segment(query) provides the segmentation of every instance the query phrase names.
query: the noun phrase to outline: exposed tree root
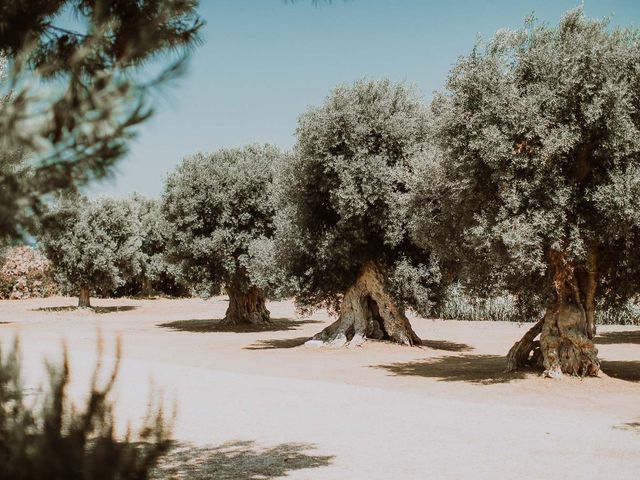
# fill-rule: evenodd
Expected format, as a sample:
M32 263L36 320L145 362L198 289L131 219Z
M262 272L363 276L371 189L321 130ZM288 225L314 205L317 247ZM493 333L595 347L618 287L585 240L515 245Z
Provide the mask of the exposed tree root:
M541 333L544 321L542 317L532 328L528 330L522 338L512 346L507 355L507 372L515 371L520 367L536 365L539 358L533 358L534 352L539 352L540 342L534 339Z
M583 376L595 376L599 373L600 363L597 356L598 352L593 342L595 334L595 317L594 313L596 282L596 254L590 254L586 265L572 265L561 252L553 252L550 256L551 265L554 270L554 287L556 295L556 302L549 306L543 318L539 321L512 347L507 355L508 371L513 371L526 366L537 366L544 369L544 375L550 377L559 377L565 374ZM540 341L535 340L540 334Z
M311 341L320 341L325 345L336 348L344 346L353 347L361 345L368 339L389 340L406 345L418 345L422 342L416 335L403 311L397 307L395 302L385 287L384 278L380 269L374 262L368 262L363 267L360 275L356 281L345 293L342 301L338 320L313 337Z
M551 312L549 320L544 323L541 335L540 346L543 356L544 375L551 377L560 377L563 373L582 376L598 374L600 365L597 355L598 351L593 342L587 335L584 314L580 309L570 304L561 304Z

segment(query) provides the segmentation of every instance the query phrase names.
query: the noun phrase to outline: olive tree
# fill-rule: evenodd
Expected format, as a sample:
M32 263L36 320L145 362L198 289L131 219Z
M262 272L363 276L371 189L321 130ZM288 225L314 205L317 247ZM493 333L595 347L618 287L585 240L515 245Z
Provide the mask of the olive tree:
M223 288L229 297L229 303L224 322L230 324L261 324L269 322L269 313L265 304L265 292L256 276L262 259L256 257L254 245L272 238L274 231L273 177L276 164L283 154L276 148L268 145L250 145L243 148L223 149L210 154L201 153L185 158L181 165L168 177L162 201L163 216L167 219L169 236L167 248L170 259L178 264L186 281L202 294L217 295Z
M46 255L51 262L58 282L68 290L79 292L79 308L89 308L91 292L106 293L122 285L129 279L139 273L141 264L140 251L141 244L140 225L136 212L129 200L104 198L93 201L81 198L70 200L64 200L47 215L48 227L40 240Z
M415 189L415 238L459 267L459 278L480 293L506 288L543 315L508 354L509 369L538 363L550 377L562 374L597 375L599 362L593 340L596 331L595 312L597 305L621 303L637 293L640 277L640 138L640 32L636 29L609 28L607 21L587 19L580 8L566 13L556 28L529 20L520 31L499 31L488 43L476 45L468 56L461 58L452 70L445 89L433 101L439 154L432 156L422 172L423 184Z
M435 258L414 244L408 235L406 211L409 181L428 135L428 114L415 90L389 81L362 81L349 86L340 86L332 91L322 106L311 108L299 118L295 150L281 170L278 181L279 211L277 217L276 260L295 281L297 304L302 310L325 306L339 313L338 320L313 338L333 346L359 346L366 338L389 339L409 346L420 343L405 314L405 307L410 306L422 312L428 311L440 274Z
M134 194L128 199L132 209L136 214L140 224L140 238L141 244L139 254L140 268L137 274L113 292L117 296L142 294L148 296L158 293L177 296L183 296L189 293L188 287L182 280L179 267L175 264L169 261L166 251L168 236L168 229L167 222L162 213L161 204L159 200L142 196L138 194Z

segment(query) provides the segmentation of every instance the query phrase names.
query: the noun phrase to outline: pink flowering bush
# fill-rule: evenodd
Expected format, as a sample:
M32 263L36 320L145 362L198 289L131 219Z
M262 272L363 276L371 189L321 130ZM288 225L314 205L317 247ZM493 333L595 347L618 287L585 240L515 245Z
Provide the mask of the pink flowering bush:
M39 250L28 246L19 246L11 248L3 254L0 271L0 299L24 299L38 297L46 297L58 293L58 288L51 276L49 262Z

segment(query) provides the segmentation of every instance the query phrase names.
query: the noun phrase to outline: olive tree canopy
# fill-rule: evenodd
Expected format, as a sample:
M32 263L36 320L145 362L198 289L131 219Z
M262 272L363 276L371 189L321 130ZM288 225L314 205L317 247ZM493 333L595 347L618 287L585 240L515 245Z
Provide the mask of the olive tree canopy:
M162 203L163 216L167 219L169 236L167 247L170 259L180 266L184 279L202 294L216 295L224 288L230 301L225 319L227 323L261 324L269 321L269 313L265 305L265 285L257 277L262 270L262 258L256 258L254 254L262 249L252 247L272 238L274 231L273 174L282 154L277 148L269 145L250 145L243 148L224 149L210 154L197 154L186 158L173 174L168 177Z
M586 19L580 7L565 14L556 28L529 20L521 30L498 32L489 42L477 44L469 55L460 59L451 72L445 90L432 101L440 153L430 158L421 175L425 182L414 190L415 238L459 267L459 278L480 293L505 288L533 306L546 307L545 315L508 354L510 369L533 363L542 365L547 374L598 374L599 363L594 345L596 304L622 302L637 292L640 278L640 87L640 32L636 29L610 28L606 20Z
M139 273L142 262L140 250L141 245L140 224L136 211L131 202L125 199L117 199L103 198L93 201L80 197L63 200L47 214L52 220L40 239L45 254L52 263L57 281L68 290L79 292L79 307L90 307L90 292L107 293L123 285L127 281Z
M134 193L128 200L140 223L140 235L141 244L139 254L140 266L138 274L131 278L123 285L117 288L113 293L117 296L149 295L160 294L174 296L186 296L191 292L182 278L179 266L169 261L166 249L169 235L169 229L166 220L162 214L161 202L156 199L150 198Z
M428 310L432 293L431 287L439 280L439 271L434 258L416 246L408 236L406 211L409 183L415 162L427 138L427 111L415 89L386 80L372 81L361 80L350 86L340 86L332 91L322 106L311 108L300 117L295 150L280 172L278 183L280 203L277 217L276 260L295 281L297 304L303 308L327 306L340 311L339 320L314 338L335 345L356 345L368 338L387 338L405 344L420 343L404 313L404 307L410 306L422 311Z

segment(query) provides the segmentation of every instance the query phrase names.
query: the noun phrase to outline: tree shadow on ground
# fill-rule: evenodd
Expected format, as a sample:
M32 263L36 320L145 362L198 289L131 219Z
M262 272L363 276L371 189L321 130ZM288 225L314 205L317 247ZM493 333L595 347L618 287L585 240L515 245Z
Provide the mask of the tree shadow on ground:
M130 305L125 305L121 306L97 306L86 309L86 310L91 311L97 314L103 314L110 313L131 311L139 308L138 306ZM45 307L30 310L32 311L53 312L65 312L82 311L75 305L73 306Z
M306 452L314 448L314 444L286 443L271 447L261 448L252 441L234 441L213 447L195 447L189 444L178 444L165 456L161 460L152 477L153 479L217 480L246 479L251 480L280 478L293 471L298 470L328 466L334 457L328 456L312 455Z
M629 422L618 425L613 426L612 428L617 430L621 430L632 431L638 434L640 434L640 421L638 422Z
M444 340L437 340L421 339L422 346L437 350L440 350L454 352L458 352L469 351L474 348L466 344L456 343Z
M419 376L433 378L443 381L455 381L486 385L502 383L507 383L513 380L525 378L525 371L505 373L506 363L505 357L492 355L463 355L461 356L446 356L430 360L418 361L375 366L375 368L383 368L395 375L410 376Z
M298 329L302 325L314 323L322 323L321 321L313 320L292 320L281 318L277 319L272 319L270 323L262 325L235 325L222 323L222 319L204 319L182 320L165 323L156 326L166 328L176 331L197 332L205 333L208 332L228 332L241 333L264 332L289 331Z
M609 361L603 360L601 363L601 370L610 377L632 382L640 382L640 361Z
M606 332L597 336L595 339L595 344L640 344L640 330L636 330L632 331L622 331Z
M244 349L253 350L283 349L294 348L303 345L311 337L295 337L297 338L281 339L273 339L261 340L251 345L244 347Z

